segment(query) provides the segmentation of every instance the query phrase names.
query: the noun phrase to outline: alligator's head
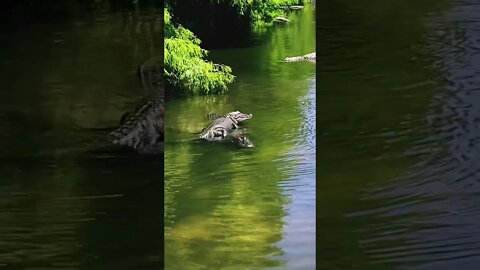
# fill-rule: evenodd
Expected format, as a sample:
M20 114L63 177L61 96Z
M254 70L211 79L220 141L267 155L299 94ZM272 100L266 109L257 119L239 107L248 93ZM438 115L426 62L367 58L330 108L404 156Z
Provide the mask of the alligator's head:
M252 118L253 115L251 114L244 114L238 111L234 111L236 112L231 112L226 115L228 117L234 121L236 123L247 120Z
M236 137L233 139L239 146L247 148L251 148L255 147L253 143L252 143L250 139L244 136L238 136L240 137Z

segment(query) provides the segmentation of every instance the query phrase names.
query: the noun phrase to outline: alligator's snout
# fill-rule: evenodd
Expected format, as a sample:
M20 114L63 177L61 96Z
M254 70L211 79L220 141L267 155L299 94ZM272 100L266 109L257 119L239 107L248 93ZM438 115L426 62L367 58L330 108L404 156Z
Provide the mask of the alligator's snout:
M231 119L235 121L235 122L239 122L247 120L252 118L253 116L253 114L245 114L238 111L233 111L235 112L231 112L226 115L227 116Z
M244 114L243 116L239 117L239 121L242 121L251 119L253 116L252 114Z

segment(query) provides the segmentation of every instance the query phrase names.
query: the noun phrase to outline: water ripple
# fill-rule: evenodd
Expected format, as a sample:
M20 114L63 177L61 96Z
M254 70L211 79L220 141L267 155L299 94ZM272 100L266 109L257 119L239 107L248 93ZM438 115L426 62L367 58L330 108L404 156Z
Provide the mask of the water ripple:
M473 1L455 1L452 8L442 14L434 14L427 18L428 33L424 37L424 53L431 56L431 61L425 64L432 72L433 80L426 80L398 86L394 90L408 91L428 85L438 88L428 106L428 112L424 119L404 119L394 133L387 129L375 134L356 133L355 137L378 137L388 144L394 144L410 138L409 149L402 154L411 159L411 167L393 181L380 187L368 186L364 189L364 200L371 202L374 206L364 211L358 211L347 214L346 218L360 221L369 220L368 226L360 226L357 230L360 234L368 236L360 240L360 244L371 260L379 264L396 265L395 269L477 269L480 264L480 164L479 160L480 154L480 37L480 4ZM412 133L402 129L404 122L406 127L417 122L418 131L428 135L412 137ZM338 138L338 143L345 142L345 138Z

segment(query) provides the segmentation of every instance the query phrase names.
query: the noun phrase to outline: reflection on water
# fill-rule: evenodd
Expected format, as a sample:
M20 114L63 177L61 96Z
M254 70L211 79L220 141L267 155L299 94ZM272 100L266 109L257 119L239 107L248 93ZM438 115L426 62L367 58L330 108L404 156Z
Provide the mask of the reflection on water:
M278 25L268 30L254 46L238 49L213 50L210 56L214 61L231 65L237 78L227 96L199 97L168 101L166 105L165 194L165 259L166 269L261 269L269 268L294 269L315 269L315 94L315 65L311 63L285 63L281 60L288 56L303 55L315 50L315 24L314 9L308 8L304 11L292 13L292 25ZM253 114L253 118L242 123L256 147L247 149L231 144L211 143L195 140L195 136L208 124L207 113L226 113L235 110Z
M316 183L313 181L315 169L316 107L316 101L315 76L310 81L309 91L306 96L300 99L300 107L303 118L298 133L302 135L296 140L296 144L293 150L287 152L287 159L295 162L295 166L292 172L286 181L281 182L282 189L287 196L291 198L290 203L285 206L288 214L284 219L286 225L283 230L284 236L280 244L285 255L284 259L286 262L285 269L315 269L313 258L315 258L315 206L314 199L315 201Z
M336 128L332 122L322 119L322 128L327 130L320 141L330 142L336 150L349 147L350 151L324 158L321 162L340 162L348 164L351 174L337 171L347 165L336 165L318 177L324 181L325 192L338 191L337 206L329 207L324 199L318 207L326 209L320 219L319 226L329 228L335 225L334 236L346 242L339 244L328 241L321 245L321 250L332 250L323 256L325 267L352 265L359 269L477 269L480 264L479 224L480 218L479 198L480 110L479 80L480 70L480 6L469 1L444 1L450 3L410 4L417 7L414 15L403 12L402 17L410 16L408 22L400 20L379 28L356 27L355 31L364 35L365 46L351 54L352 62L343 62L344 68L326 70L324 75L353 76L352 82L360 86L352 91L341 91L328 98L337 105L342 102L352 106L345 121ZM379 13L373 20L362 16L369 12L352 6L352 13L368 22L383 19ZM382 68L371 66L362 71L353 62L366 66L368 62L385 63ZM371 48L379 49L366 59L354 57ZM333 91L341 89L342 82L329 82L327 88ZM354 91L360 91L365 97L359 98L353 103L347 95L357 95ZM405 31L394 32L396 25L410 25ZM367 36L374 29L376 34L385 36L382 40ZM372 109L365 106L381 98L382 102ZM338 109L329 109L331 114L347 114ZM393 44L388 40L401 39L403 43ZM342 51L341 42L337 40L336 50ZM336 260L340 254L349 254Z
M163 262L162 244L163 239L161 185L163 170L162 158L141 159L137 157L115 156L103 158L102 150L106 145L104 128L117 126L121 115L135 106L137 101L146 94L141 88L136 72L137 67L146 60L158 58L161 47L157 39L161 36L161 9L138 9L115 12L110 9L93 10L87 14L46 22L39 21L11 26L2 25L0 33L0 128L0 268L13 269L155 269Z

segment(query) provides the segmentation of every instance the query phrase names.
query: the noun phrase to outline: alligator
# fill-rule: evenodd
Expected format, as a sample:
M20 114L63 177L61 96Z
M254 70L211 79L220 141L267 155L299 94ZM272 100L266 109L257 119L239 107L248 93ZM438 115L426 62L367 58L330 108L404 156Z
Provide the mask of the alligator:
M234 111L226 114L222 116L216 114L212 114L208 115L209 119L214 121L207 127L203 129L199 136L200 139L204 139L208 141L230 141L235 143L240 146L250 148L254 146L248 137L241 135L244 133L239 131L239 127L238 123L252 118L253 114L245 114L238 111Z
M299 10L304 9L304 6L300 5L293 5L289 6L281 6L282 9L287 10Z
M164 111L164 97L163 74L163 68L162 64L145 64L140 67L138 72L143 88L150 91L151 95L139 106L134 113L124 115L118 128L110 133L112 143L118 145L130 148L139 153L154 154L163 153L164 149L163 145L164 139L164 125L163 121Z
M204 139L210 141L216 141L225 139L229 133L238 128L238 123L252 118L253 114L244 114L238 111L234 111L226 114L226 115L221 116L214 114L210 114L209 118L214 121L207 127L203 129L198 138Z
M279 16L275 18L274 17L274 22L282 23L286 23L290 22L290 20L284 17Z
M316 62L316 52L314 52L302 56L290 57L285 58L284 61L289 62L294 62L305 61Z
M288 7L290 8L288 9L295 10L299 10L304 8L304 6L298 5L293 5Z

